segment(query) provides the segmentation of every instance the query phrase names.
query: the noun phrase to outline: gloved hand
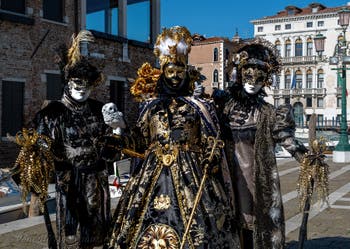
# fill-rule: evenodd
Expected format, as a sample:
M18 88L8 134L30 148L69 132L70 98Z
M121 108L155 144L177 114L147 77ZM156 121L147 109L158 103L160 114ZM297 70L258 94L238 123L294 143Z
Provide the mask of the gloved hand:
M218 153L215 153L216 152L215 150L213 157L212 157L210 161L210 153L206 153L203 159L201 160L201 164L203 168L207 166L205 165L208 165L208 172L215 173L219 170L220 156L219 150Z
M99 139L99 145L101 146L100 157L101 158L107 161L115 161L118 156L121 152L125 145L124 140L122 136L104 136Z

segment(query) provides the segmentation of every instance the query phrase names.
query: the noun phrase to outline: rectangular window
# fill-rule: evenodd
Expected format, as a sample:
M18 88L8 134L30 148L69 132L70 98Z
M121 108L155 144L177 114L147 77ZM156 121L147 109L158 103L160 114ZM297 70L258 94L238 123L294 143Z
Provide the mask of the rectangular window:
M283 88L287 89L290 89L291 83L291 76L292 75L288 74L286 75L285 76L285 87Z
M312 107L312 98L311 97L307 97L306 100L306 107Z
M43 0L43 18L46 19L58 22L62 22L63 20L63 0Z
M127 38L144 42L149 42L151 17L150 14L150 1L140 0L135 1L126 1L132 3L128 3L127 8Z
M282 56L281 55L281 45L279 44L280 45L276 45L276 48L278 55Z
M303 44L301 43L296 43L295 46L295 56L303 56Z
M313 44L312 42L307 42L307 56L312 56Z
M290 98L285 98L285 104L290 104Z
M342 101L340 100L342 100L341 97L337 97L337 108L340 108L341 106Z
M324 21L318 21L317 24L318 27L323 27L324 25Z
M25 14L25 0L1 0L0 3L0 9L5 10L22 14Z
M258 27L258 32L263 32L263 27L261 26Z
M18 131L22 129L23 125L23 116L24 94L24 82L6 81L2 81L2 99L1 104L2 102L1 119L2 124L1 127L1 136L5 137L8 133L14 136Z
M123 81L110 80L110 101L116 104L119 111L124 112L125 110L125 96L126 94L124 86L125 82Z
M286 44L285 49L285 57L290 57L291 55L291 44Z
M312 74L307 74L306 77L306 88L311 89L312 87Z
M281 25L275 25L275 31L281 30Z
M49 100L57 100L61 99L63 92L63 80L61 75L59 74L48 74L50 73L46 74L47 91L47 95L46 99Z
M317 117L317 126L323 126L324 119L324 115L322 114L318 114Z
M313 22L307 22L306 27L309 28L313 27Z
M324 74L319 73L317 76L317 88L323 88L324 78Z
M285 24L285 29L287 30L291 29L291 24Z
M296 79L296 88L301 89L303 87L302 80L302 74L296 74L295 78L296 77L295 81Z
M321 108L322 106L323 108L324 104L323 100L324 102L323 98L317 98L317 107Z

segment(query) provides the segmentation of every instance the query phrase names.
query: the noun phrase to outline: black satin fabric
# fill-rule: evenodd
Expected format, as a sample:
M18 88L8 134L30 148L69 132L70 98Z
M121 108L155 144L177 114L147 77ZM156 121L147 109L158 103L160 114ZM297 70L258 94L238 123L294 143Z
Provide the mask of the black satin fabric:
M154 99L147 103L138 120L138 125L147 145L146 157L139 172L132 177L128 183L114 215L114 225L111 238L106 247L119 249L136 248L140 249L153 248L157 245L161 248L179 248L190 216L203 174L203 166L201 162L210 150L208 136L213 135L208 128L208 120L204 121L203 110L206 106L189 98L179 97L170 97L165 99ZM184 248L194 248L199 249L210 248L233 249L239 248L239 241L235 227L233 202L231 194L232 184L230 180L226 162L223 158L215 174L211 168L195 213ZM159 149L164 154L175 154L175 159L167 166L159 156ZM195 108L196 104L200 109Z
M105 135L107 127L104 123L102 113L101 115L102 103L89 99L83 103L78 103L71 98L66 90L62 100L50 102L44 109L37 113L35 120L35 127L39 133L44 134L52 139L52 151L55 157L55 166L57 214L57 231L59 248L66 248L69 244L75 248L83 248L95 245L101 245L106 235L108 225L110 221L110 203L108 179L108 171L105 162L100 157L101 145L97 142L101 136Z

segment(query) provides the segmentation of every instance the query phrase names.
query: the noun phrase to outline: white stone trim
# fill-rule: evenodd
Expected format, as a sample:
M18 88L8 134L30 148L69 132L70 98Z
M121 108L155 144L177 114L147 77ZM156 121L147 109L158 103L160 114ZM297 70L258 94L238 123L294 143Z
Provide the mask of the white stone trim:
M25 78L21 78L7 77L3 77L5 78L1 78L1 82L4 81L12 81L21 83L25 83L26 81L26 79Z
M116 76L108 75L106 79L106 83L105 84L106 86L110 86L110 81L114 80L115 81L119 81L126 82L129 80L125 77L120 76Z

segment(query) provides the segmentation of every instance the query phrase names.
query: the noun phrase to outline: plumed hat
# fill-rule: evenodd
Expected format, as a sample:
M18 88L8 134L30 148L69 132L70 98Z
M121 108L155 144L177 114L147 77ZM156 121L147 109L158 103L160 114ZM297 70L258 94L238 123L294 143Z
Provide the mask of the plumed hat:
M260 68L266 72L268 76L267 78L267 82L264 83L265 86L270 86L273 82L275 75L279 74L281 62L278 52L273 44L266 40L258 37L251 40L246 41L242 43L234 56L234 63L237 70L238 76L239 76L241 69L248 66L254 66Z
M187 65L188 54L191 49L192 38L190 33L187 28L179 26L175 26L168 29L164 28L161 34L158 35L154 50L154 54L159 58L160 66L161 64L161 71L165 65L169 63L173 63L175 64L180 63L184 65Z
M104 81L104 77L101 71L95 66L91 62L90 58L86 55L81 55L81 47L83 43L91 43L95 41L95 40L91 32L86 30L81 30L77 35L72 37L72 44L68 49L63 46L61 48L61 55L58 62L60 65L64 74L65 80L67 82L73 78L78 78L86 81L88 85L92 86L96 86L100 84Z

